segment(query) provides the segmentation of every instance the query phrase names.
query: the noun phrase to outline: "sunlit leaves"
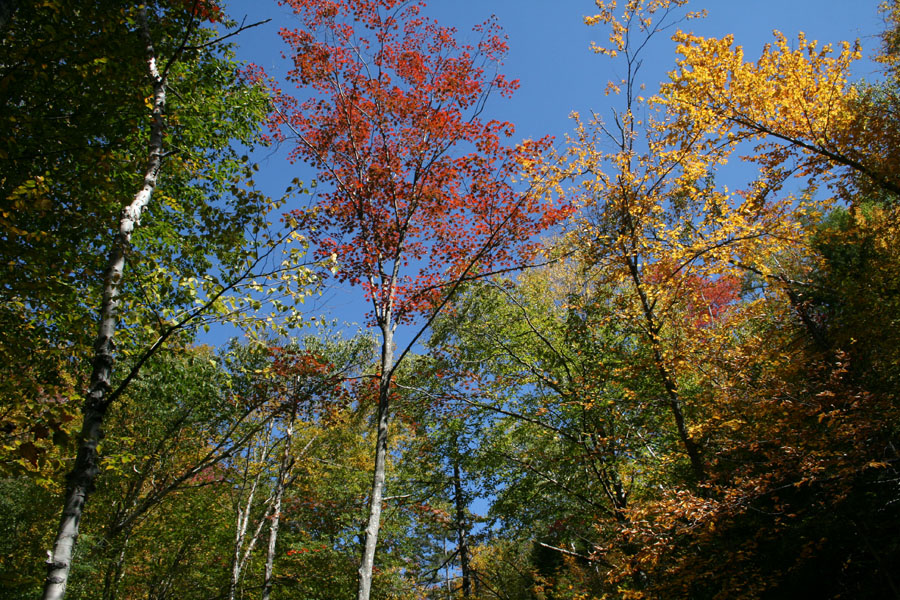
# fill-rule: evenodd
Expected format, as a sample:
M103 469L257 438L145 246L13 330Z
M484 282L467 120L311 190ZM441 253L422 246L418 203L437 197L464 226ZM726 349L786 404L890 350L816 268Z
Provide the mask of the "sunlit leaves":
M756 148L750 159L759 165L762 177L759 190L775 192L792 176L802 178L808 186L820 181L829 183L845 194L856 187L856 177L894 195L900 189L891 174L895 160L894 131L874 96L849 81L850 68L861 56L860 44L843 43L838 50L828 44L820 45L801 34L795 43L776 31L774 42L766 46L756 62L746 61L742 47L735 45L733 38L709 39L682 33L676 36L682 57L670 83L662 91L675 116L674 125L713 136L718 142L731 145L743 141L755 142ZM676 133L667 142L675 142Z
M547 211L554 205L520 193L512 186L523 156L534 161L547 146L547 139L511 148L505 140L513 134L512 124L484 120L478 115L489 92L510 93L517 87L491 67L503 58L507 43L493 19L476 28L481 37L477 45L459 45L454 32L419 14L420 5L390 2L346 3L299 1L290 3L306 28L281 32L294 53L294 66L288 78L310 96L299 99L278 92L273 123L278 135L296 143L292 157L312 162L331 189L322 195L321 209L316 215L298 213L295 217L317 227L310 235L322 257L340 256L339 278L363 286L379 310L392 310L401 322L435 305L449 283L468 272L510 266L535 233L557 221L564 213Z

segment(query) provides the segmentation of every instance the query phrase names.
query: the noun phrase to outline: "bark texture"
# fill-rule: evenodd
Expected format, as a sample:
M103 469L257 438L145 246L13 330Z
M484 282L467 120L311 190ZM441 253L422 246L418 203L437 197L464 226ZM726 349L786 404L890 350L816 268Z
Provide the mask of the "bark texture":
M382 341L381 374L379 382L379 398L377 412L377 430L373 481L370 499L368 523L366 528L362 560L358 572L358 589L357 600L369 600L371 591L375 552L379 533L386 474L386 459L387 455L391 381L394 367L393 326L389 318L381 319Z
M141 14L143 36L147 51L148 68L153 84L152 120L148 158L141 188L121 213L117 231L108 259L104 279L98 333L95 341L90 382L82 412L83 418L78 451L74 467L68 476L63 512L52 552L47 561L47 573L42 599L47 600L61 600L65 595L73 553L87 496L93 491L99 468L98 445L103 436L102 428L108 407L114 361L114 340L118 322L119 300L127 253L130 248L132 234L150 200L157 181L163 158L164 113L166 102L166 80L160 75L144 9Z
M271 422L266 430L263 441L258 448L255 461L249 450L246 458L247 462L244 468L243 481L240 492L246 489L251 475L251 470L255 467L256 471L252 476L252 481L249 485L249 490L244 506L241 505L240 494L236 501L236 517L235 539L230 581L227 596L228 600L235 600L238 596L240 581L245 567L248 563L265 524L270 516L273 507L271 496L266 502L266 508L249 537L247 532L250 524L257 490L259 489L266 471L265 466L268 462L273 446L272 435L275 422Z

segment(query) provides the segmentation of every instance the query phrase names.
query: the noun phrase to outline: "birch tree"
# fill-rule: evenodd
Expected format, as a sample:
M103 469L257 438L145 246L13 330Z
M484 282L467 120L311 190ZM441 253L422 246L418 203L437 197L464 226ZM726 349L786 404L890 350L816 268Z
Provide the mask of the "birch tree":
M97 119L122 117L125 121L72 133L55 153L43 151L40 122L24 130L23 147L46 153L21 173L3 171L4 229L16 235L7 238L5 269L20 264L24 272L39 272L42 249L64 252L61 261L46 263L64 272L45 289L33 287L24 277L10 277L4 291L11 314L25 315L26 322L39 325L72 353L60 362L77 378L71 362L83 355L90 365L83 402L77 457L68 478L62 518L48 563L45 598L63 597L84 506L99 472L98 445L107 411L138 374L146 360L173 339L210 320L238 318L261 302L248 293L260 287L268 274L277 274L270 296L292 296L306 286L308 272L299 267L303 252L280 256L291 231L271 235L265 214L278 205L253 191L246 164L229 145L234 136L252 144L266 102L264 94L238 77L230 52L220 48L221 34L201 23L221 23L224 17L217 6L200 1L193 3L159 3L126 8L99 3L76 11L85 30L65 39L89 39L97 31L111 41L107 50L122 51L122 56L91 54L88 82L111 91L101 96L111 108ZM81 209L75 189L89 189L86 203L113 222L112 232L104 236L105 219L87 222L86 243L67 248L52 236L55 229L67 230L66 213ZM7 80L3 105L18 109L42 90L21 83L21 63L3 63ZM4 44L26 54L33 47L54 47L60 28L38 29L52 40L33 39L16 28L4 30ZM97 171L98 164L85 164L78 153L95 151L113 167L98 177L73 180L74 189L67 189L59 164L73 163L75 178ZM62 119L80 119L77 108L90 102L68 99L82 90L76 86L59 92ZM71 322L84 306L83 323L93 320L96 331L92 350L87 351ZM59 6L52 4L17 12L15 19L57 19ZM69 62L84 67L82 55L49 55L41 68L67 69ZM74 303L57 312L45 309L56 299L45 292L58 288ZM4 349L20 363L28 358L4 338ZM127 370L115 377L117 344ZM68 387L70 404L82 399L75 385ZM15 209L30 204L41 208L39 213ZM96 272L103 272L102 282L91 281ZM90 53L104 48L87 42ZM47 105L53 108L58 100L51 96ZM16 244L29 249L19 255ZM282 279L282 268L292 274Z

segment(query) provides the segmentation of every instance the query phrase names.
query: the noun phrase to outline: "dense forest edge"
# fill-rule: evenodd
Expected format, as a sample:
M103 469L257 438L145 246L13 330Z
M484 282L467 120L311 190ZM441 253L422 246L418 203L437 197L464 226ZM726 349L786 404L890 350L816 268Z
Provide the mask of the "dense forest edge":
M214 0L153 0L146 2L0 1L0 599L211 600L345 599L610 600L900 599L900 0L881 4L884 30L865 55L859 41L825 43L775 34L758 55L747 55L736 37L708 38L689 33L703 6L686 0L585 1L583 21L602 41L586 49L618 76L605 87L607 112L573 116L567 139L516 137L514 123L496 119L520 84L502 71L509 44L496 17L463 34L434 20L419 0L282 0L295 18L276 27L289 70L282 80L240 58L239 36L266 23L235 19ZM277 147L289 154L281 169L308 169L276 198L261 190L258 151ZM642 66L661 41L675 42L665 83L645 81ZM335 288L357 295L360 314L336 316L327 302ZM862 81L852 69L870 59L879 71Z

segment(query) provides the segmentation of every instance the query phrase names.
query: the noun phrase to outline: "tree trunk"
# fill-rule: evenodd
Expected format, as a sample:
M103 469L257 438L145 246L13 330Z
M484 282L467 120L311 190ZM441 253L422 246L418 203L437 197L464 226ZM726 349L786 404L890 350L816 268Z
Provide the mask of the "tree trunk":
M700 448L688 430L681 405L681 399L676 382L665 363L659 339L659 334L661 327L658 323L651 303L644 289L638 267L637 260L623 247L623 254L627 263L632 281L639 296L646 325L646 331L651 343L655 364L667 395L669 407L676 425L676 429L690 461L691 467L696 479L700 482L706 481L705 467Z
M117 558L112 563L108 565L104 580L104 587L102 596L103 600L116 600L120 583L124 574L124 570L127 547L130 540L131 531L128 531L123 534L123 539L121 543L121 547L117 554Z
M141 189L121 214L117 234L110 252L104 277L98 334L95 341L90 382L82 412L83 422L76 461L68 477L63 512L52 552L47 561L47 572L42 600L61 600L64 596L68 580L72 557L87 496L93 491L99 468L98 444L103 437L102 426L109 404L107 397L110 390L114 358L114 340L118 319L119 299L126 258L134 228L139 224L141 215L149 202L156 184L163 157L164 112L166 101L166 80L160 77L146 19L146 11L140 12L148 58L148 65L153 85L152 119L148 160Z
M468 536L468 525L465 517L466 509L466 504L461 481L461 471L459 465L459 458L458 453L453 459L454 500L456 512L456 526L458 541L458 552L460 563L462 590L463 598L471 598L471 577L469 561Z
M379 398L377 410L377 431L373 480L369 509L369 517L366 529L362 560L358 571L359 581L357 600L369 600L371 589L375 553L380 525L385 480L388 439L390 390L393 366L393 329L389 317L381 322L382 338L382 349L381 372L379 383Z
M273 502L265 567L262 596L261 600L269 600L272 588L272 579L274 568L274 562L283 496L289 471L291 467L291 448L297 409L297 398L294 398L290 417L285 434L285 445L279 470Z
M268 506L259 520L248 540L247 533L251 519L255 495L262 480L271 450L271 436L274 425L274 421L266 431L263 443L259 450L257 471L253 479L244 507L240 507L240 497L238 498L234 553L227 598L231 600L235 600L239 584L244 568L249 560L262 531L264 524L272 512L271 496L267 502ZM249 452L240 494L246 489L248 473L254 464Z

